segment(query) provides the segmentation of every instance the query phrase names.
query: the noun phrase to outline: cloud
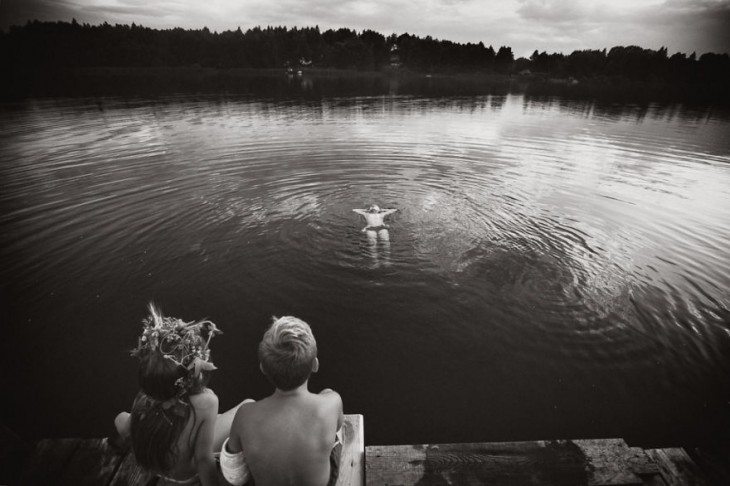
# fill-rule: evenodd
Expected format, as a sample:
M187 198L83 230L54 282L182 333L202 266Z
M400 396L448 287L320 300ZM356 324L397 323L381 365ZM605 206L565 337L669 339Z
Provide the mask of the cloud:
M700 52L723 52L730 53L730 0L667 0L656 10L637 17L637 22L642 22L654 30L655 37L660 38L668 31L673 33L667 44L678 44L682 41L697 47L691 49Z
M84 15L94 18L112 19L116 20L130 18L156 18L156 19L168 17L171 13L176 11L176 9L167 8L168 5L156 3L152 4L146 3L136 4L136 2L129 1L113 4L104 4L88 6L83 9Z
M616 0L609 2L582 2L578 0L518 0L520 5L516 10L520 23L526 27L526 33L515 41L523 43L531 39L536 49L567 53L579 49L592 49L608 48L618 45L638 45L642 47L657 49L665 45L671 51L730 52L730 0L696 0L634 1Z
M582 21L593 15L592 11L597 9L577 0L520 0L521 5L516 11L519 16L526 20L531 21L544 22L552 24L572 23L579 20Z
M661 47L667 47L670 53L681 51L687 53L694 51L699 53L710 52L730 52L730 0L667 0L663 2L639 6L629 11L622 10L614 12L600 23L600 30L595 33L594 38L609 41L607 47L632 44L647 48L657 49ZM587 34L583 39L592 38Z
M402 23L402 18L406 18L415 24L422 15L414 8L412 2L400 0L375 0L371 1L351 0L321 0L306 2L289 0L273 4L267 1L254 0L243 10L244 18L256 19L255 24L299 26L311 26L318 25L323 28L333 28L346 27L358 30L371 29L380 30L382 34L387 34Z
M58 2L51 0L3 0L0 4L0 27L3 29L11 25L23 25L29 20L37 19L40 20L71 20L76 12L75 7L66 5L64 2Z
M305 27L318 25L322 29L346 27L360 31L371 28L385 35L406 33L460 42L483 42L496 48L502 45L511 46L516 56L529 56L534 50L569 53L581 49L599 49L632 44L655 49L665 45L671 52L730 52L730 0L597 0L589 2L582 0L505 0L494 3L475 0L300 0L157 0L153 2L146 0L3 0L0 4L0 27L24 23L29 19L70 21L74 17L81 23L134 23L155 28L208 28L218 31L267 26Z

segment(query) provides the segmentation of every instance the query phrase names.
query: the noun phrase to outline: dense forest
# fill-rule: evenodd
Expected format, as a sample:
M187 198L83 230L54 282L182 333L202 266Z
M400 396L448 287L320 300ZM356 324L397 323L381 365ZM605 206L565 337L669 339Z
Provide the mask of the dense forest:
M377 72L419 73L436 75L477 74L590 81L596 86L615 86L617 82L633 90L639 82L647 92L661 85L683 97L702 90L705 98L727 100L730 96L730 58L727 54L705 53L701 55L679 53L669 54L666 48L655 50L632 46L619 46L601 50L581 50L566 54L534 51L530 58L515 58L511 48L486 46L482 43L461 43L407 34L385 36L369 29L359 32L346 28L322 31L318 28L257 27L246 30L212 32L207 28L192 30L179 28L160 30L134 25L82 24L74 22L29 22L23 26L15 26L0 34L0 62L5 69L17 72L85 68L201 68L221 70L243 69L338 69L372 73Z
M159 30L134 25L80 24L74 20L70 23L35 21L0 34L0 55L3 66L113 67L192 66L223 68L276 68L305 65L316 67L378 71L396 66L422 72L441 73L489 72L518 73L526 70L558 76L625 75L643 77L669 76L684 78L726 77L730 75L730 57L726 54L705 53L701 55L677 53L669 56L666 47L657 51L633 46L596 50L575 51L568 55L535 51L529 59L515 59L511 47L501 46L497 50L480 42L463 44L406 34L385 36L371 30L360 32L345 28L321 32L319 28L255 27L244 32L240 29L218 33L205 28L198 30L173 29Z

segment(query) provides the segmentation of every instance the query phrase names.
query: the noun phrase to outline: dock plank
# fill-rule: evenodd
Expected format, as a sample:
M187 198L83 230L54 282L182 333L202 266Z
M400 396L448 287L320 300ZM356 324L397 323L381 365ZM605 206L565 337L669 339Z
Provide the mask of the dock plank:
M730 445L718 444L687 448L685 450L706 476L711 484L721 486L730 485Z
M678 448L668 448L664 449L647 449L647 453L659 467L662 476L667 486L709 486L712 484L707 480L705 475L684 449Z
M581 485L598 484L590 481L591 471L582 450L570 441L527 442L422 445L402 446L367 446L366 451L366 484L371 485L434 485L457 484L526 485Z
M364 434L364 419L363 415L355 414L347 414L343 426L343 446L338 476L336 486L363 486L365 482L365 457Z
M0 484L17 484L21 473L26 462L35 448L35 442L28 442L24 441L12 430L4 424L0 423Z
M542 485L629 486L664 485L660 469L655 462L643 449L630 447L621 439L602 439L598 440L565 440L549 441L401 446L370 446L366 448L366 477L368 485L441 485L445 484Z
M133 452L127 452L122 461L114 476L110 481L109 486L144 486L155 476L137 465Z
M18 484L29 485L105 485L109 483L115 474L122 459L121 455L115 453L110 446L107 439L44 439L38 442L20 479Z
M63 482L80 486L89 485L106 485L112 480L123 459L123 455L118 454L110 445L108 439L90 439L81 441L78 445L59 478Z
M591 471L590 486L627 485L641 485L645 482L638 474L646 475L659 474L659 470L642 449L631 448L621 439L595 439L593 440L577 440L573 441L581 450L587 459Z
M26 467L20 477L19 484L29 486L57 485L61 486L76 484L73 482L69 482L61 477L72 456L83 440L81 439L43 439L38 441L29 459Z

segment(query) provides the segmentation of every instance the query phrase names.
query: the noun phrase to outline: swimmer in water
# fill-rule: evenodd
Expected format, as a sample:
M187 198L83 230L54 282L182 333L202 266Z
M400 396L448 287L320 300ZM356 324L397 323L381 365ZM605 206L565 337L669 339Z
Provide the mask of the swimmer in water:
M365 217L367 225L362 231L364 232L369 231L376 231L388 227L384 222L385 217L398 211L398 209L382 209L378 206L373 204L367 209L353 209L353 211Z
M390 265L390 246L389 233L387 229L388 225L383 221L385 217L398 211L398 209L382 209L378 206L373 204L367 209L353 209L353 211L365 217L367 226L361 230L367 234L369 244L370 254L373 259L376 266L383 265ZM378 240L382 245L382 252L378 252Z

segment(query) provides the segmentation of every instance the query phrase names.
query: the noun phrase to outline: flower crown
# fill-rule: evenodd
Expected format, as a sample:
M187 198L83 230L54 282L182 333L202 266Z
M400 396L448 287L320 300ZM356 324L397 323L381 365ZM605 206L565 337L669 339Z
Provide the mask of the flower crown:
M158 351L166 358L183 367L187 370L186 375L177 379L175 385L179 396L183 396L193 387L203 370L208 371L217 369L210 359L209 343L213 336L222 333L213 322L208 320L185 322L178 318L164 317L159 310L149 304L150 316L142 320L143 326L143 332L139 338L137 347L130 352L132 356L141 358L153 352Z

